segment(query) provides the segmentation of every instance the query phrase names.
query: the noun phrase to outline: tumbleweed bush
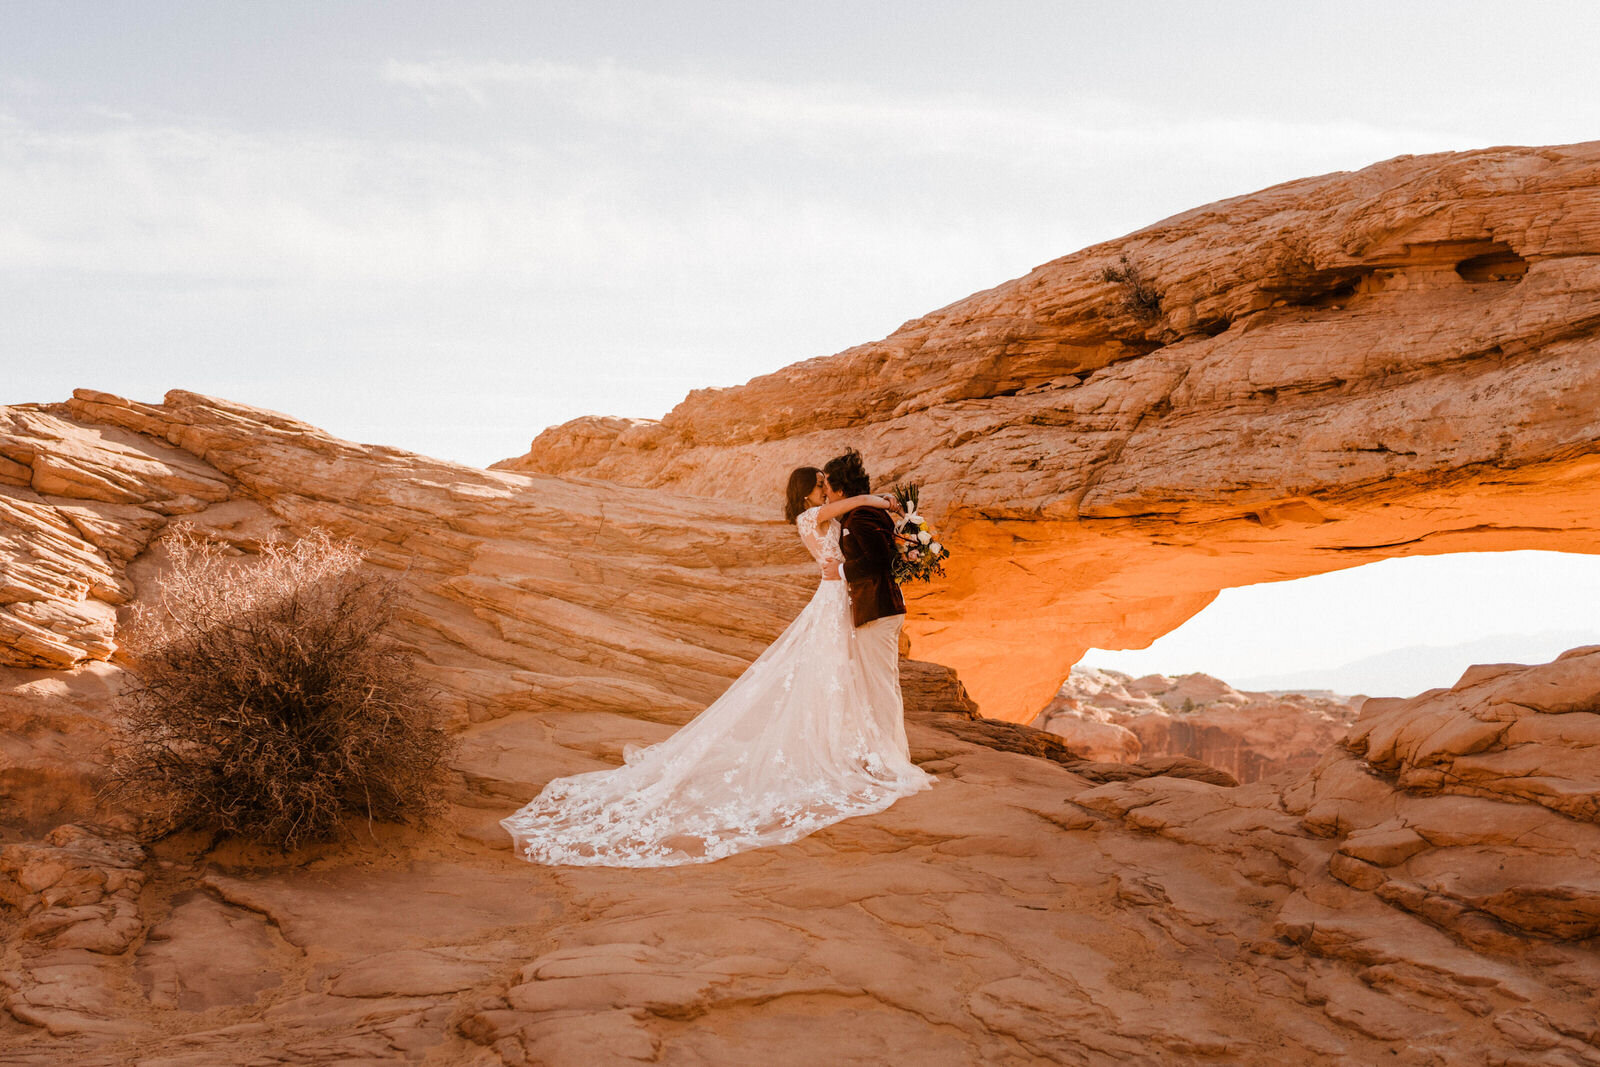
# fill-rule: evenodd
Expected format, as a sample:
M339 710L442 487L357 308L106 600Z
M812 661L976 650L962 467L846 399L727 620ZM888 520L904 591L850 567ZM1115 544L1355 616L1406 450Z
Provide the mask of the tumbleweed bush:
M442 808L441 781L453 744L430 691L415 671L410 653L383 633L404 599L400 580L364 569L359 549L319 531L294 542L267 544L255 558L238 556L180 526L165 538L170 564L154 602L137 608L121 639L133 676L119 700L123 726L110 777L114 793L133 793L156 807L157 822L172 828L208 828L287 848L335 836L353 814L377 821L422 822Z

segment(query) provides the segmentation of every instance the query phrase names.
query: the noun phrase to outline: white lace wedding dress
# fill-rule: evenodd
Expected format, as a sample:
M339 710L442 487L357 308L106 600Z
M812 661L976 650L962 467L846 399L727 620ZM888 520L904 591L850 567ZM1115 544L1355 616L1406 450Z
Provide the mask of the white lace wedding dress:
M901 708L873 710L865 697L852 647L854 636L845 581L824 579L803 611L722 696L667 740L647 748L627 747L624 766L555 779L529 804L502 821L522 857L545 864L651 867L707 862L753 848L790 842L840 820L881 811L901 797L930 787L935 779L910 762ZM841 560L837 521L819 534L815 508L801 514L796 523L803 543L817 560Z

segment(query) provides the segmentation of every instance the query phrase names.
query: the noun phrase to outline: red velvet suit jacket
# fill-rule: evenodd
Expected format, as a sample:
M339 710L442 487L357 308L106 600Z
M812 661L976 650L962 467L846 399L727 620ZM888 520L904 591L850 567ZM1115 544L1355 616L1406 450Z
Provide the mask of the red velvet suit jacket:
M888 512L879 508L861 507L848 512L839 520L841 524L840 546L844 558L843 575L847 583L854 625L858 627L883 617L905 614L906 609L898 586L893 577L893 565L897 556L894 540L894 523Z

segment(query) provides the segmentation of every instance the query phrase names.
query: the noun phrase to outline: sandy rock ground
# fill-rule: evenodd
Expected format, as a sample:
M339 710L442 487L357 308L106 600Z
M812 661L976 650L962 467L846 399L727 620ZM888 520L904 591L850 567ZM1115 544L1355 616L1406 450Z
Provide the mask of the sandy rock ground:
M116 833L71 826L1 849L0 1064L304 1064L877 1063L914 1057L933 1063L1600 1064L1593 759L1568 756L1600 710L1600 648L1539 667L1494 667L1410 702L1373 701L1349 741L1292 784L1236 786L1073 759L1035 730L977 719L938 668L908 666L912 755L941 779L934 789L790 845L676 870L541 868L513 858L496 821L551 776L620 762L620 746L665 738L672 726L617 714L521 712L466 728L450 816L431 832L393 829L288 856L183 835L143 848Z

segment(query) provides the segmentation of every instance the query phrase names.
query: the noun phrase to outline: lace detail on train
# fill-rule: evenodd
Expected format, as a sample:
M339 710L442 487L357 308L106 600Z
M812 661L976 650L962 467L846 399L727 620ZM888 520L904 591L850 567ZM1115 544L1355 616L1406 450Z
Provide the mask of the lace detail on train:
M802 612L722 696L667 740L646 748L628 747L624 766L553 779L531 803L502 821L524 858L546 864L651 867L707 862L753 848L791 842L841 819L882 811L899 798L930 787L935 779L909 761L903 724L882 725L872 716L850 648L854 640L845 582L824 580ZM819 532L813 508L796 520L801 539L816 560L840 559L837 521Z

